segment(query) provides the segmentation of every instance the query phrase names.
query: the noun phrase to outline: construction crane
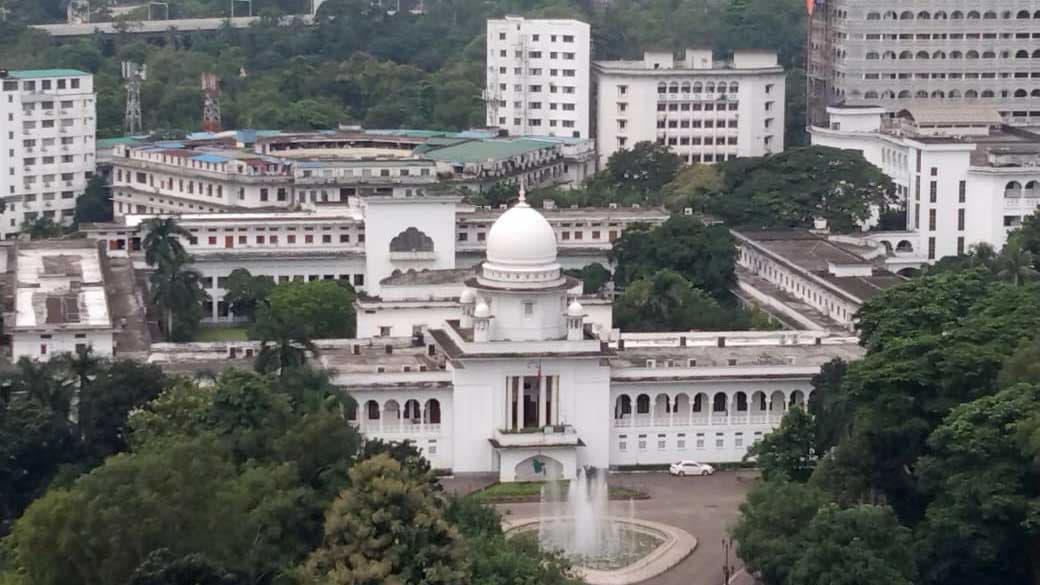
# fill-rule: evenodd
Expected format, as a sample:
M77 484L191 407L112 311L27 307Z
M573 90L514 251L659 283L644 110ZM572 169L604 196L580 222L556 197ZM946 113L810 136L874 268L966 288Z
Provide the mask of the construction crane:
M127 92L125 116L124 122L127 133L132 136L140 133L143 127L140 97L140 83L146 79L147 66L124 60L121 65L122 74Z
M203 96L203 104L202 129L208 132L219 132L222 128L221 115L219 99L220 95L219 77L213 73L203 73L200 77Z

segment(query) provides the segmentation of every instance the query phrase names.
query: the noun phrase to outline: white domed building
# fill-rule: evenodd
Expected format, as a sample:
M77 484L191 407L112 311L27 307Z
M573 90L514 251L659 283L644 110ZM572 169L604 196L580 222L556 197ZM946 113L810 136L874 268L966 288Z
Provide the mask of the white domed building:
M555 233L541 213L529 206L521 193L520 202L497 218L488 233L486 260L474 270L442 272L452 278L457 301L444 306L416 299L415 292L431 283L412 283L412 309L427 323L401 345L393 346L393 338L381 336L355 342L349 357L337 362L325 353L326 365L337 370L336 383L348 391L360 406L349 418L365 433L386 440L413 440L436 467L458 474L494 473L503 481L573 478L580 467L659 465L679 460L714 462L739 461L755 441L777 425L789 405L806 403L819 366L834 358L853 359L862 351L855 338L822 340L819 332L698 332L622 333L596 325L596 299L580 298L581 282L562 273ZM384 281L383 294L394 287Z

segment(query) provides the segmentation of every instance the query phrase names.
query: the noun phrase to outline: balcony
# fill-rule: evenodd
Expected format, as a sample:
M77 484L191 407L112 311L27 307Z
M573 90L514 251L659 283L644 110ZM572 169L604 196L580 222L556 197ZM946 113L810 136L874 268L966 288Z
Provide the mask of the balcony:
M550 447L575 447L584 445L575 428L569 425L559 425L540 428L527 428L520 431L496 429L493 442L496 447L501 448Z

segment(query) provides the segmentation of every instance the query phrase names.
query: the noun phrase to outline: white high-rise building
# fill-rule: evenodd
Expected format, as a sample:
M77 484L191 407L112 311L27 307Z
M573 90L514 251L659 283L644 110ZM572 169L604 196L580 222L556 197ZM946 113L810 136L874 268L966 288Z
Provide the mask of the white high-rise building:
M0 218L0 237L6 237L39 216L48 217L59 223L72 222L77 197L82 194L95 169L96 100L92 75L78 70L62 69L0 71L0 194L5 206Z
M710 50L687 49L684 60L677 60L671 52L647 52L640 61L596 61L594 67L596 89L596 141L601 164L605 163L615 151L631 147L638 142L649 141L667 145L687 163L714 163L745 156L759 156L784 150L785 76L775 54L756 51L737 51L730 61L715 61Z
M504 19L490 19L487 24L487 83L486 87L487 125L507 130L511 135L552 136L574 138L590 138L590 25L584 22L567 19L543 19L531 20L511 16Z

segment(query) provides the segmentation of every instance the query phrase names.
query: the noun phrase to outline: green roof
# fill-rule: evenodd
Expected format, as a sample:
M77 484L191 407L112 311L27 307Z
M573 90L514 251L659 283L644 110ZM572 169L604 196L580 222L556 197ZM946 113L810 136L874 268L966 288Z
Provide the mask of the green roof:
M91 74L83 71L72 69L39 69L35 70L12 70L8 72L11 77L19 79L29 79L59 77L67 77L86 76Z
M474 140L451 146L432 149L424 154L424 158L455 163L480 162L491 160L500 160L550 147L545 141L523 138L515 138L512 139Z
M117 137L101 139L96 140L96 147L101 148L106 148L121 144L135 144L147 140L147 136L140 137L127 136L123 137Z

